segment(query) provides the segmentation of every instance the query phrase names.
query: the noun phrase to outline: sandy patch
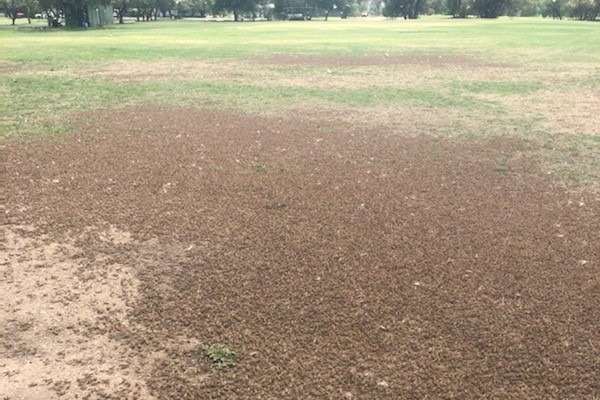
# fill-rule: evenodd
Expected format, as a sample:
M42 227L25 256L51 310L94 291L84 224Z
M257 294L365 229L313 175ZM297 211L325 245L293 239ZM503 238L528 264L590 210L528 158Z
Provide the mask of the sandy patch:
M7 379L0 389L0 399L56 399L60 398L117 399L152 399L144 380L144 367L129 348L111 338L107 331L111 325L127 325L127 312L137 296L138 282L131 267L105 261L100 254L95 260L88 259L73 239L52 237L41 233L31 226L6 226L4 230L4 246L1 253L2 280L0 286L3 296L0 329L2 340L2 351L0 357L0 373ZM113 246L133 243L129 234L112 228L97 235Z

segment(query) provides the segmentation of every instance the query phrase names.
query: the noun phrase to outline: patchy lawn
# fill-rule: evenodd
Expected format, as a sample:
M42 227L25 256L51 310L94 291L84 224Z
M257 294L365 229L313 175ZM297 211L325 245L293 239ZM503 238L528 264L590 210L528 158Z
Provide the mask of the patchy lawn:
M143 107L83 114L77 119L77 133L55 142L11 143L5 148L8 234L3 291L9 293L3 335L8 354L3 367L11 379L8 396L25 393L46 398L101 396L105 398L240 398L321 398L401 399L491 395L495 398L594 398L597 392L599 312L597 307L600 240L597 197L559 191L533 160L522 156L523 142L503 139L472 143L349 125L342 119L325 121L262 117L192 109ZM236 352L235 367L215 368L203 349L218 343Z

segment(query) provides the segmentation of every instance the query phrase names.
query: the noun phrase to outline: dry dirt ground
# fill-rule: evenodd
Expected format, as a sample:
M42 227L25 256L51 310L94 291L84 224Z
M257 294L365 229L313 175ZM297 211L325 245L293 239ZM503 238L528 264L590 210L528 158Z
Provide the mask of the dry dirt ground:
M521 153L520 142L500 139L476 144L426 136L402 135L399 131L349 125L342 120L279 119L204 110L147 107L81 114L75 134L52 140L4 144L5 221L3 227L0 398L5 399L555 399L597 399L600 394L600 203L596 194L571 194L557 189L530 159L512 156ZM237 366L222 370L212 368L200 345L221 343L237 351Z
M0 331L0 399L354 399L527 398L596 399L600 394L600 311L600 247L598 191L565 192L554 187L520 141L504 139L469 144L435 137L445 120L481 124L438 110L393 107L353 113L346 110L303 110L304 120L186 109L140 107L78 115L74 136L29 143L6 143L3 152L4 199ZM386 56L345 58L272 56L223 65L214 76L203 62L125 65L83 73L132 82L163 78L200 79L256 78L256 66L321 68L301 79L271 68L269 77L274 85L321 85L332 69L361 68L333 81L341 87L373 85L373 71L418 68L423 82L450 73L486 81L491 75L518 78L511 66L484 63L462 57ZM568 111L556 106L565 102L551 92L541 102L527 96L514 103L511 113L543 114L554 131L598 133L592 116L598 93L582 92ZM237 366L227 370L214 370L200 346L221 343L237 351ZM379 84L399 81L393 73Z

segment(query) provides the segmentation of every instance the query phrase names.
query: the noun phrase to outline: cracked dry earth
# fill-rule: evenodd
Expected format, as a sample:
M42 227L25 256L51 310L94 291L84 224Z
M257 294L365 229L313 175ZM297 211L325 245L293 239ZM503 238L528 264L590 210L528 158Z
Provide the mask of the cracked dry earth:
M134 108L82 115L77 133L61 139L5 144L3 179L6 188L2 282L0 397L7 399L448 399L596 399L600 394L600 231L599 200L594 194L574 194L559 190L522 154L522 143L506 139L468 143L388 131L345 124L343 120L312 121L167 108ZM221 343L237 351L237 366L222 370L211 368L199 345Z

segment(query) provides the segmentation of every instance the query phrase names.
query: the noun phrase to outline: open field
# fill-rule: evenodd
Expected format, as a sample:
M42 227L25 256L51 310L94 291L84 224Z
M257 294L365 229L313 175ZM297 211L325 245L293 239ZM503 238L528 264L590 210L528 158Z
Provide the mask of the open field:
M93 31L47 31L39 27L0 25L0 110L5 214L1 289L4 293L0 325L0 398L17 399L219 399L597 399L600 395L600 115L600 27L594 23L533 19L463 20L429 17L417 21L364 19L299 22L215 23L192 21L140 23ZM216 369L203 346L221 344L236 351L235 366Z

